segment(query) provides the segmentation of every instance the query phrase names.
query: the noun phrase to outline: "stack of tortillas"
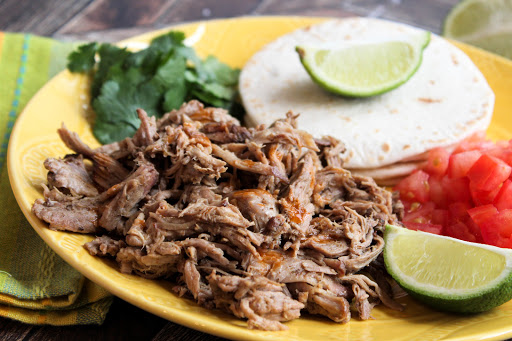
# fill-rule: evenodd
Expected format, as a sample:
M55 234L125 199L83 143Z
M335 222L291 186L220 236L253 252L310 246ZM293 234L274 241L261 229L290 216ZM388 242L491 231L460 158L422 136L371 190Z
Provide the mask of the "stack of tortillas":
M328 21L289 33L268 44L247 62L240 76L240 92L247 112L246 121L249 125L268 124L283 117L288 110L300 114L298 121L300 129L307 130L316 137L331 135L343 141L347 149L345 167L356 173L374 177L380 184L392 184L424 163L429 150L438 146L449 147L474 133L486 129L490 123L494 104L494 95L480 71L462 51L442 38L432 34L430 43L424 51L422 63L417 72L403 85L382 95L360 99L346 98L327 92L314 83L301 64L295 49L296 45L320 46L325 45L334 46L353 41L400 40L405 36L417 33L420 29L405 25L381 20L364 18L350 18Z

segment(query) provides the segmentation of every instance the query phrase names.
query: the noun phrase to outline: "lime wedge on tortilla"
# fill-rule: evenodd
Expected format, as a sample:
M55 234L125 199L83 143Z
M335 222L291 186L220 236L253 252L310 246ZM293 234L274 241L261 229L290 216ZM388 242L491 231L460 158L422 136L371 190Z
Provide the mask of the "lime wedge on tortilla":
M445 20L443 34L445 37L458 40L481 48L503 56L512 60L512 0L464 0L457 4L450 12Z
M366 97L381 94L391 90L406 82L416 71L421 64L423 51L430 41L430 32L422 32L402 40L385 41L375 42L348 43L344 46L333 48L306 46L297 46L296 50L304 67L315 82L325 89L334 93L351 97Z
M467 242L451 238L418 231L413 231L396 226L386 225L384 257L386 268L393 278L412 296L426 304L437 309L463 313L472 313L485 311L502 304L512 299L512 250L499 248L492 246Z

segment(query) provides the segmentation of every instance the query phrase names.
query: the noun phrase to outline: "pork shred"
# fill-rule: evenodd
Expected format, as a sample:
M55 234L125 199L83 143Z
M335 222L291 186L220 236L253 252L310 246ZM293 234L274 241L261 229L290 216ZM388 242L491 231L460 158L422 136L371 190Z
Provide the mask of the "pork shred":
M336 322L345 323L354 315L369 320L373 306L382 303L392 309L402 309L392 298L390 281L379 258L384 246L383 233L386 224L397 224L400 207L388 191L377 186L372 179L353 175L342 167L345 148L340 141L332 137L317 139L296 127L297 116L290 113L270 126L244 127L223 109L205 108L198 101L192 101L156 120L139 108L140 127L133 137L95 149L89 147L64 126L58 130L63 142L76 153L60 159L50 158L44 163L49 172L43 199L36 200L31 211L47 223L51 229L94 234L98 237L84 246L92 255L115 258L122 273L133 273L148 278L162 278L173 281L175 293L195 300L202 306L223 310L248 321L248 327L266 330L282 330L287 328L283 322L298 318L303 311L323 315Z

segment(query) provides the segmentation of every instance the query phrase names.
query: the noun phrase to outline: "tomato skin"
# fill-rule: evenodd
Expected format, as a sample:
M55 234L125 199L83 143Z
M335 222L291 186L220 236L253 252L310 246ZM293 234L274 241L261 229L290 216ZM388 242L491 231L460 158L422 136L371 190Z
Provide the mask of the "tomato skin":
M500 186L498 186L492 190L490 191L484 191L475 189L473 185L470 185L471 198L472 198L474 203L476 206L480 206L484 205L491 204L493 203L502 186L500 183Z
M510 166L512 166L512 147L511 149L509 145L508 147L498 148L500 147L493 148L485 153L489 155L497 158L500 159L506 163Z
M469 218L468 212L469 208L470 210L472 205L466 202L456 202L449 205L448 210L450 214L451 221L464 221Z
M443 181L444 178L436 176L430 176L429 179L430 199L437 207L442 208L446 208L450 202L450 198L446 195L444 186Z
M431 220L433 224L438 224L444 226L445 226L449 223L450 219L450 213L448 210L444 209L434 209L432 212L432 218Z
M406 212L406 214L403 220L404 222L425 223L430 223L432 219L432 213L435 208L435 204L431 202L421 204L419 203L413 203L410 208Z
M445 148L440 147L429 150L427 164L424 169L428 174L433 175L444 175L448 167L450 156L450 154Z
M446 194L445 194L448 198L450 202L462 202L467 203L471 202L470 183L467 178L455 178L455 179L448 177L443 177L442 184Z
M467 175L468 171L481 156L483 154L477 150L471 150L456 154L452 154L450 157L448 169L448 175L452 178L461 178Z
M459 239L471 242L477 242L477 236L473 233L471 232L466 223L463 222L459 220L451 223L446 226L444 230L444 233L448 236Z
M475 237L475 241L474 242L480 243L484 243L482 236L481 230L479 226L470 218L465 221L466 225L467 226L470 233Z
M407 228L413 230L417 230L434 234L442 234L443 228L443 226L441 225L426 223L421 223L407 222L405 224Z
M490 219L491 219L498 214L498 211L494 205L490 204L486 205L484 205L471 208L467 210L467 212L471 218L476 224L480 226L482 223Z
M486 135L485 131L479 131L466 138L458 144L456 148L453 153L455 154L458 153L471 150L483 149L492 142L486 140Z
M512 248L512 209L505 209L489 219L487 221L483 222L481 226L483 239L486 243L500 247Z
M425 172L421 170L416 170L407 177L400 182L394 189L400 191L400 196L406 200L414 202L415 201L422 203L426 202L430 199L429 190L429 185L428 183L429 175Z
M503 185L494 199L494 204L496 208L500 211L506 209L512 209L512 181L508 179L503 183Z
M484 191L490 191L494 189L506 180L510 175L512 171L512 168L503 161L497 158L485 154L480 157L470 169L467 174L471 184L474 186L475 190Z

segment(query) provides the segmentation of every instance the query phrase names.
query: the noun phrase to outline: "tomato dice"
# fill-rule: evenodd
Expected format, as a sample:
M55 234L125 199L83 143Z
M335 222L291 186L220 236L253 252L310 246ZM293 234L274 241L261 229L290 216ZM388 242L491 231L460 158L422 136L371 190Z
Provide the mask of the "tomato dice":
M450 153L446 149L439 147L440 148L435 148L429 151L428 156L427 164L424 169L428 174L435 175L444 175L448 167L450 157Z
M484 154L479 158L467 173L470 183L474 186L476 190L489 191L493 190L507 179L510 175L512 168L500 159Z
M444 231L446 235L455 238L468 241L471 242L477 242L477 236L469 230L467 224L461 221L454 221L446 226Z
M468 203L464 202L457 202L449 205L448 210L450 214L451 219L454 220L461 220L463 221L468 218L468 211L471 207L472 206Z
M468 241L512 248L512 141L502 141L495 143L485 139L485 134L476 134L458 145L452 154L441 148L432 149L429 153L427 163L422 170L414 172L395 187L400 193L400 197L406 208L403 221L407 228L441 234Z
M425 172L421 170L416 170L410 175L401 181L394 189L400 192L401 197L406 198L406 200L414 202L415 201L422 203L429 201L429 185L428 183L429 175Z
M448 197L445 192L443 184L443 177L434 176L430 176L428 182L429 183L430 199L437 207L442 208L447 207L450 202Z
M406 217L404 217L404 222L426 223L430 223L432 219L432 213L435 208L435 204L431 202L428 202L423 204L417 203L413 203L406 213Z
M494 204L497 209L501 211L501 210L506 209L512 209L512 181L508 180L506 180L496 196L494 200Z
M472 151L467 151L456 154L451 155L449 161L448 171L448 175L453 178L461 178L467 175L468 171L481 156L483 154L477 150L470 150Z
M471 195L469 185L469 180L466 178L461 178L453 179L449 177L445 177L442 181L443 188L445 191L447 197L450 202L471 202Z
M465 221L467 227L469 232L470 233L475 237L475 241L473 242L482 243L483 243L483 241L480 227L470 218ZM469 240L467 241L471 241L473 240Z
M512 209L505 209L494 216L490 219L482 223L481 227L482 231L482 235L485 242L489 244L501 247L512 247Z
M470 186L470 191L473 201L477 206L490 204L494 202L495 198L499 192L502 186L502 184L489 191L481 190L476 189L474 185L472 183Z
M481 131L475 133L462 141L458 145L454 151L454 154L470 150L483 150L488 148L493 145L491 141L486 140L485 131Z
M498 214L498 210L491 204L487 204L489 205L484 205L475 207L467 210L467 212L473 221L479 226L480 226L485 222L492 219Z
M431 220L433 224L438 224L443 226L447 225L450 219L450 213L448 210L442 209L434 209L432 212L431 216Z

